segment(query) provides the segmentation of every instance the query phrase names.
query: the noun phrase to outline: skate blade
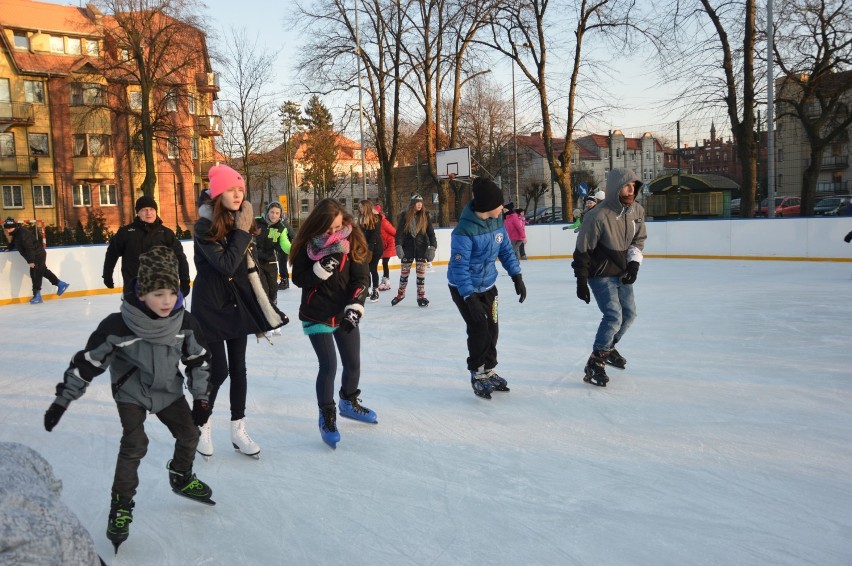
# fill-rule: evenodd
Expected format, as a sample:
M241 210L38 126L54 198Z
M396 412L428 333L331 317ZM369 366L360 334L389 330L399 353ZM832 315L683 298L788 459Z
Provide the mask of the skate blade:
M238 446L232 443L232 445L234 449L237 453L242 454L246 456L254 458L258 460L259 460L260 451L257 452L253 454L248 454L244 452L242 452Z
M212 453L210 454L206 454L202 452L198 451L196 452L202 457L205 462L209 462L211 457L212 457Z
M583 381L590 384L600 387L606 387L607 382L600 383L596 383L592 381L589 377L584 377Z
M179 490L173 489L173 493L174 493L182 497L190 500L196 502L211 506L217 505L215 501L209 498L199 498L195 497L185 494Z

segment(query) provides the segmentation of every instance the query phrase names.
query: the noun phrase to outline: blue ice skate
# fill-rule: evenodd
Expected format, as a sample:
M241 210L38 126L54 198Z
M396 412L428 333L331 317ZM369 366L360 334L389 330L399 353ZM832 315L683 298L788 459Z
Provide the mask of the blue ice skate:
M361 392L359 388L355 392L347 396L340 392L340 397L339 410L340 416L359 421L372 424L377 424L378 420L377 415L374 411L361 405L358 397Z
M336 445L340 440L340 434L336 426L336 417L337 411L334 403L321 405L319 409L319 418L318 425L323 441L333 449L336 449Z

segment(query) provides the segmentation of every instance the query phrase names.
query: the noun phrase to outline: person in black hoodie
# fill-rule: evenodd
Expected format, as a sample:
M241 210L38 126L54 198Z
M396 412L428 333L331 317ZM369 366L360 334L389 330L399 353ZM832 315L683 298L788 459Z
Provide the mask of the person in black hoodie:
M378 264L382 257L384 249L381 230L382 230L381 222L383 218L381 214L375 212L375 208L373 202L368 199L360 200L359 207L359 213L358 224L364 234L368 248L372 254L369 265L372 285L369 296L372 303L379 301L379 285Z
M140 255L157 246L163 246L172 250L177 258L180 283L180 290L185 298L190 292L190 275L188 262L182 245L173 231L164 225L158 215L158 206L154 198L148 195L142 195L135 203L137 218L130 224L120 227L118 231L110 240L105 256L103 270L103 278L105 286L110 289L114 288L113 274L117 261L121 258L121 274L126 285L137 276Z
M299 319L317 355L319 367L316 383L316 392L319 409L319 427L323 441L334 449L341 438L336 425L337 409L334 403L334 386L337 360L335 343L343 366L339 408L341 416L373 424L378 422L376 413L360 404L360 343L359 322L364 312L364 304L369 284L369 263L371 254L363 234L349 213L334 199L325 199L319 202L300 228L291 250L292 282L302 289Z
M49 282L57 287L57 295L61 296L68 288L69 284L60 280L46 265L46 252L40 240L28 229L21 229L13 218L7 217L3 224L3 229L9 244L9 251L17 249L29 266L32 283L33 298L29 302L33 304L44 303L41 294L41 286L43 278L47 278Z

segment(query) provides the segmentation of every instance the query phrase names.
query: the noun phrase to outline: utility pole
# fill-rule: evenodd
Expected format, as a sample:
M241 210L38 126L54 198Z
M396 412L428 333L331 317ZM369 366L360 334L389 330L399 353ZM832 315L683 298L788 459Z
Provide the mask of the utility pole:
M680 128L680 121L678 120L676 124L677 136L677 204L678 210L677 215L678 219L681 219L681 171L681 151Z
M515 62L513 58L512 63L512 91L513 113L513 135L514 157L515 187L515 199L516 207L520 205L519 194L519 180L518 157L517 126L516 128L516 106L515 83Z
M767 168L768 172L767 185L767 192L768 204L767 215L772 219L775 215L775 164L774 141L774 71L773 67L774 37L773 0L767 0ZM760 151L760 145L758 140L757 151L759 157ZM758 166L756 174L759 181L760 175Z
M358 0L355 0L355 21L356 43L356 56L358 64L358 90L359 112L360 134L361 160L361 173L363 192L363 198L367 199L366 177L365 154L364 131L363 104L362 100L363 94L361 72L361 56L358 8Z

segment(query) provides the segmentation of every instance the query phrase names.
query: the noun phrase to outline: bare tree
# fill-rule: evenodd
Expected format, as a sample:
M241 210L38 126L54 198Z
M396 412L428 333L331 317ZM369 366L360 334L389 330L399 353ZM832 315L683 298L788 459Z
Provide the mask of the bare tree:
M787 0L782 4L776 29L775 58L783 76L776 100L780 118L788 114L800 121L808 143L809 159L802 176L801 199L801 213L812 216L815 204L817 183L825 151L837 142L849 143L849 129L852 124L852 15L846 0Z

